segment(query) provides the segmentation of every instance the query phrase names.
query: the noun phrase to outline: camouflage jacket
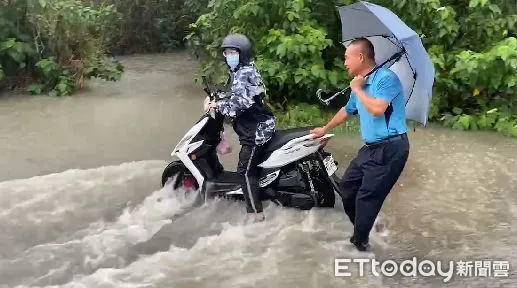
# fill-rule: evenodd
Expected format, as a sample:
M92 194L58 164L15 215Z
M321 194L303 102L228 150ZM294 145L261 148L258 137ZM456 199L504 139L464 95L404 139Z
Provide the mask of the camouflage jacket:
M265 88L261 76L257 70L253 65L246 65L233 72L231 76L229 90L223 98L217 102L217 108L220 113L233 119L233 125L234 129L239 136L241 145L262 145L271 139L275 131L275 118L273 114L265 104L263 100L265 93Z

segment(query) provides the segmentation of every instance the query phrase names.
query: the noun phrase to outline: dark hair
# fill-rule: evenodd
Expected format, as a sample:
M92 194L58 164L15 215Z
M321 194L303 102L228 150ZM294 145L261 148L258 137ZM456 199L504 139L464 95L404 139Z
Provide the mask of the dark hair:
M375 52L374 47L370 40L369 40L366 38L356 38L358 39L354 39L349 45L356 44L360 46L362 51L366 56L368 58L372 60L375 60Z

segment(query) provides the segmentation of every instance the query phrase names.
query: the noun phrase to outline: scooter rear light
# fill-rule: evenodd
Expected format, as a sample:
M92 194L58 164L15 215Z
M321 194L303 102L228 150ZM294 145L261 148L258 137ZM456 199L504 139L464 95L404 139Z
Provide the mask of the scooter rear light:
M189 177L187 178L185 178L183 182L184 187L187 189L191 188L195 188L196 182L195 180Z

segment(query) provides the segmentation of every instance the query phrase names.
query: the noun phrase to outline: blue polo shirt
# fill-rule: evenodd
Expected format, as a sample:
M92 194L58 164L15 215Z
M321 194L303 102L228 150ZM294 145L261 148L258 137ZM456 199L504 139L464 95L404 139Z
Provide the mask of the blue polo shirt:
M389 119L389 124L387 124L385 115L375 116L368 111L358 96L353 91L350 95L349 101L344 108L348 114L358 114L360 121L360 129L363 140L367 143L370 143L382 140L388 137L407 132L407 127L405 109L405 100L403 87L397 75L392 71L387 68L380 68L368 77L363 88L369 96L376 98L381 98L392 104L393 110Z

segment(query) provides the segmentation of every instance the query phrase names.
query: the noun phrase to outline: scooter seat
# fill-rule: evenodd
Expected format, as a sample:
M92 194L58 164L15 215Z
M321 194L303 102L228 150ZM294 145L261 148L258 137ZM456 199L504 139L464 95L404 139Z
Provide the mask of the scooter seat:
M310 130L314 129L316 127L302 127L300 128L295 128L283 130L277 130L272 139L268 142L264 148L265 153L269 153L281 147L288 142L296 138L305 136L310 134Z

